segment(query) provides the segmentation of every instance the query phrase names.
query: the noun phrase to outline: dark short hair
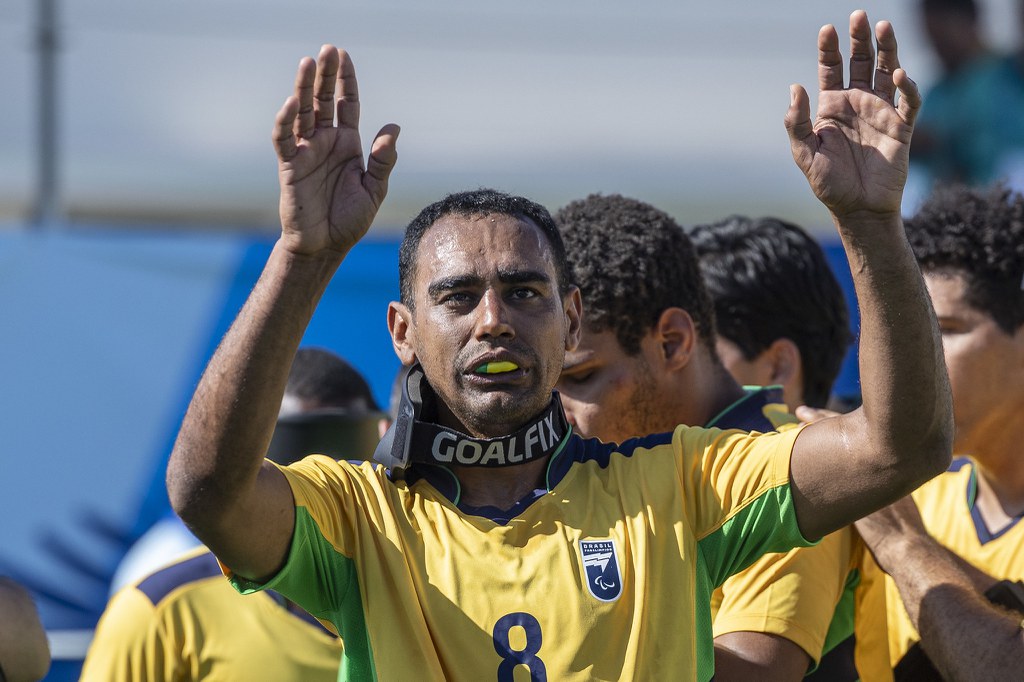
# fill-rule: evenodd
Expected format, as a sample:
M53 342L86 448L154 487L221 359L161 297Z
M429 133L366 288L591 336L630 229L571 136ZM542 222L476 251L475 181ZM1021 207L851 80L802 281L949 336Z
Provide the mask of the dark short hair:
M985 188L972 188L962 185L939 186L916 214L905 222L906 234L922 271L938 274L955 274L963 277L966 285L966 301L971 307L988 315L1008 334L1014 334L1024 322L1024 196L999 183Z
M819 244L797 225L768 217L753 219L742 216L732 216L717 223L693 227L691 234L704 278L714 302L719 334L738 346L746 359L753 360L779 338L789 338L799 349L802 361L804 402L815 407L825 406L852 337L849 327L849 314L842 290Z
M325 348L304 347L297 350L288 378L285 393L305 401L315 402L319 407L344 409L356 412L370 412L379 410L368 383L360 373L341 357Z
M413 286L416 268L418 247L425 232L439 220L447 215L472 216L505 215L527 220L535 224L546 237L550 245L559 291L564 294L567 290L568 283L564 244L548 210L540 205L523 197L511 195L491 189L481 189L451 194L423 209L406 228L399 252L399 281L401 302L410 308L414 307Z
M618 195L593 194L582 200L573 201L556 213L555 218L566 245L572 281L581 288L586 326L595 331L613 330L619 343L628 354L635 355L640 350L640 339L654 327L663 311L673 306L687 311L694 321L699 337L714 355L715 329L711 299L702 283L693 247L687 235L670 215L646 203Z

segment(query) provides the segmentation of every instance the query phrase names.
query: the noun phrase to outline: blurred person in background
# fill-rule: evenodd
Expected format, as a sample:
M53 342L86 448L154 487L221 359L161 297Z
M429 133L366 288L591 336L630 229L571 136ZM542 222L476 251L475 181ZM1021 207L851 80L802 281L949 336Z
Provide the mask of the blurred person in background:
M163 566L116 592L101 619L84 665L82 680L109 682L173 680L336 680L342 649L341 640L295 604L270 591L248 598L239 595L225 579L214 556L202 546L169 564L169 557L159 554L144 557ZM306 454L319 453L339 458L364 459L371 455L385 423L365 379L347 362L328 350L300 347L293 361L268 457L284 466ZM188 531L177 521L179 534ZM141 546L152 552L152 544Z
M781 388L788 408L795 414L801 406L834 407L838 401L830 401L830 393L851 340L848 309L841 288L819 244L799 226L770 217L731 216L715 223L697 226L690 230L705 283L714 302L718 333L717 348L731 374L744 385L774 385ZM866 599L882 599L862 578L865 547L854 532L849 532L842 550L846 565L844 590L829 627L820 663L807 679L828 681L870 679L885 672L886 660L864 646L862 633L875 627L879 619L858 606ZM790 615L790 626L799 631L805 625ZM806 590L798 599L814 599L814 591ZM750 589L740 589L741 596Z
M859 521L856 526L887 574L888 652L898 680L1018 680L1024 675L1024 505L1024 265L1024 197L1000 185L980 190L959 186L940 188L905 227L938 318L952 391L955 424L954 461L949 471L923 485L910 498Z
M292 460L297 452L306 454L315 452L341 459L366 459L371 456L377 441L387 427L388 421L378 408L369 386L364 377L344 359L329 350L317 348L300 348L296 353L279 413L273 442L266 456L273 461ZM111 582L111 595L201 544L173 512L169 512L134 544L119 564Z
M717 354L714 304L703 282L695 248L682 228L667 214L643 202L619 196L592 195L567 205L554 216L564 239L571 274L584 299L584 326L577 349L568 353L557 385L568 419L581 435L619 443L642 435L671 431L679 424L764 432L795 426L797 419L787 412L781 387L739 386ZM830 627L845 589L856 547L850 528L828 535L818 546L768 555L728 580L711 596L716 680L737 681L768 675L774 680L798 680L851 631ZM852 656L846 667L853 670Z
M718 222L694 227L690 232L705 283L713 300L718 334L715 346L726 368L742 385L781 386L786 405L793 412L800 406L825 407L852 337L849 327L849 315L843 292L819 244L797 225L769 217L753 219L742 216L732 216Z
M27 591L12 579L0 575L0 680L7 682L35 682L46 676L50 666L50 652L45 631L40 620L35 604Z
M1024 52L1008 55L999 54L990 48L983 36L979 6L976 0L921 0L921 16L925 34L942 67L940 78L925 93L921 112L911 149L911 172L922 194L927 194L933 182L958 182L979 186L1005 177L1020 183L1018 190L1024 187ZM1024 19L1024 6L1022 2L1020 19Z

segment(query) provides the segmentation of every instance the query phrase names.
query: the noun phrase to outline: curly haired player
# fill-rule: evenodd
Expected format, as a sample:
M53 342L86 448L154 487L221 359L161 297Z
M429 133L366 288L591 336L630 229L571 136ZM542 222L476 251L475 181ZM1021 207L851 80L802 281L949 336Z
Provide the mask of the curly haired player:
M869 517L856 525L883 569L892 576L887 583L890 658L899 679L924 680L922 650L947 679L982 680L1018 679L1024 667L1024 632L1021 627L1024 598L1024 463L1020 457L1024 436L1024 197L1000 185L985 189L954 186L939 189L906 225L907 236L921 269L937 316L952 390L955 426L954 459L951 469L914 492L912 498Z

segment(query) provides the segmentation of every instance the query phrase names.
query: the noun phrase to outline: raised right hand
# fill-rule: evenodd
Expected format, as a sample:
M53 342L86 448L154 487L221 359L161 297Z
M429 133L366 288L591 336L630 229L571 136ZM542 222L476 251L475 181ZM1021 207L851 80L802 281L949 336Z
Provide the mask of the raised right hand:
M295 94L288 98L276 117L273 139L279 162L281 241L283 247L297 254L310 255L333 251L343 256L368 230L387 192L388 179L397 159L396 142L399 132L398 125L388 124L379 131L372 145L368 165L364 164L358 127L359 109L358 88L353 63L346 52L324 44L315 63L308 56L299 63L295 83ZM335 106L335 90L340 91Z

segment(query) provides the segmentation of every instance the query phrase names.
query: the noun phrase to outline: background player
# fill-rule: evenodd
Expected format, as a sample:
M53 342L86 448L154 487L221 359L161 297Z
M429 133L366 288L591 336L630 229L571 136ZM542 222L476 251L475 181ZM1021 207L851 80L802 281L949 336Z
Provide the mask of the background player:
M819 244L797 225L769 217L753 219L743 216L732 216L718 222L694 227L690 232L705 283L714 303L718 336L715 348L728 371L743 385L781 385L785 401L791 412L800 406L825 407L850 342L849 316L843 293Z
M82 679L99 682L220 679L231 680L269 679L285 681L336 680L343 643L298 606L269 591L247 600L228 585L214 556L202 546L182 556L167 557L149 543L150 554L134 561L159 562L161 567L141 576L113 596L99 623L83 669ZM342 452L373 452L363 433L377 434L379 412L366 381L350 364L329 350L300 347L291 366L270 454L283 465L308 453L328 451L340 457ZM164 527L161 536L173 532ZM182 526L174 532L188 533ZM292 460L284 458L288 449ZM148 551L144 543L138 551Z
M585 323L578 348L568 354L557 386L568 416L582 435L613 442L673 429L680 423L765 432L798 422L786 410L780 388L741 388L717 358L713 305L703 283L693 243L671 217L648 204L619 196L592 196L569 204L556 214L574 279L585 301ZM850 528L827 536L819 546L765 556L745 571L728 579L714 594L713 611L716 680L744 680L766 675L776 680L799 680L821 657L834 612L844 591L854 547ZM852 633L835 632L833 640Z
M709 614L694 595L758 554L835 530L919 484L948 465L950 422L948 390L933 318L900 225L899 204L918 92L896 62L896 44L888 23L878 25L878 70L868 20L861 11L851 17L851 88L844 88L837 33L829 26L819 34L820 88L818 123L812 125L806 91L794 86L787 124L794 156L818 196L831 211L853 259L864 324L862 371L865 409L782 434L751 434L680 428L672 441L651 442L641 469L626 453L558 433L548 421L561 415L550 395L566 352L577 345L581 307L577 289L566 286L557 232L528 202L510 197L505 211L472 205L475 192L431 205L414 223L399 259L404 298L388 310L392 338L403 364L421 363L424 380L409 384L410 421L393 436L457 431L461 465L410 471L428 478L396 481L384 470L314 458L284 469L262 460L273 426L272 406L283 392L287 364L330 277L373 220L395 160L395 127L381 129L364 167L358 132L358 98L351 61L330 47L300 65L295 94L280 111L275 130L281 185L282 234L256 287L201 379L169 463L168 486L173 506L233 570L239 589L285 588L341 629L346 645L343 673L393 677L411 669L430 677L509 677L520 664L556 678L647 677L672 669L678 677L707 679L713 673L703 620ZM520 428L524 440L544 429L541 456L529 456L510 442ZM486 443L487 458L513 452L524 461L496 469L477 466ZM397 446L397 454L443 462L437 441L419 451ZM648 597L671 590L682 602L668 606ZM496 511L507 513L509 524L476 518ZM551 633L586 635L583 642L560 642ZM525 634L525 649L511 642L510 629ZM336 76L340 87L338 126L334 126ZM394 641L402 644L401 656L382 655ZM619 566L640 571L620 582ZM593 575L617 579L592 587ZM696 640L679 641L681 631L694 631ZM620 546L630 560L612 562ZM646 570L644 548L658 568ZM465 592L466 578L482 583Z
M900 671L905 656L917 640L947 680L1017 680L1024 669L1023 588L1018 588L1018 612L1011 613L984 600L985 591L1005 589L1000 581L1024 581L1024 462L1021 458L1024 423L1024 198L1001 186L986 189L949 187L938 190L906 225L907 234L924 276L939 322L952 390L956 429L953 467L913 493L913 502L905 501L856 524L883 569L893 577L888 582L889 651L892 664Z

